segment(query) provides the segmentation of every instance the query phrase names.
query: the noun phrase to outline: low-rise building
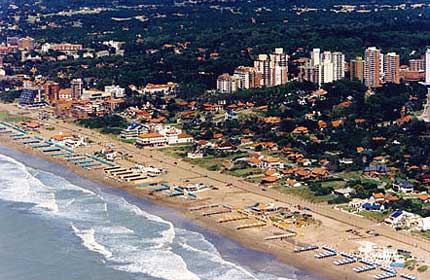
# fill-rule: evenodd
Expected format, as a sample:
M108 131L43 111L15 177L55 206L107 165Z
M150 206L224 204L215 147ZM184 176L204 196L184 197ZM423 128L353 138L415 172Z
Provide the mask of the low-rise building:
M134 122L131 124L125 129L122 130L120 134L120 137L127 140L134 140L141 134L149 132L149 128L141 124L135 123Z
M155 147L156 146L162 146L167 145L167 141L166 137L156 132L153 132L149 133L144 133L139 135L136 140L136 145L140 147L149 146Z
M175 93L179 90L179 86L177 83L169 82L166 84L152 84L150 83L145 86L143 90L143 94L147 94L154 95L152 94L161 95L166 95L177 94Z

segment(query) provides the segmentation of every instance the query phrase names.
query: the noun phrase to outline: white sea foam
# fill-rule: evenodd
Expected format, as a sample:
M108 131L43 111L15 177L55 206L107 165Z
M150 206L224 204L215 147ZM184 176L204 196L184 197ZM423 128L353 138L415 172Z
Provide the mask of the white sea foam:
M83 230L76 228L72 223L71 226L75 234L81 239L82 243L83 247L84 246L91 251L98 253L102 255L106 258L109 259L113 254L102 245L96 241L95 236L95 230L91 228L92 229Z
M58 207L55 201L55 194L52 189L44 185L30 174L27 168L21 163L12 158L0 154L0 161L4 162L0 171L0 197L5 200L10 201L35 204L35 208L41 208L56 212L58 211Z
M181 247L198 255L198 259L209 261L220 265L224 268L222 273L217 273L217 275L211 271L207 271L210 275L210 279L219 280L232 280L236 279L240 280L247 279L259 279L250 272L244 268L231 262L224 260L212 243L211 243L202 235L200 233L181 230L180 240L178 243ZM189 244L188 239L198 243L202 248L198 248L193 246Z
M97 191L89 190L73 184L65 179L49 172L41 171L35 172L21 163L9 157L0 155L0 162L3 166L0 170L0 199L34 204L38 213L46 213L48 217L62 222L71 229L76 236L80 238L82 246L103 256L103 261L106 265L115 269L136 274L141 274L167 280L194 280L205 279L216 280L257 279L274 280L278 278L256 276L244 268L223 258L213 244L208 241L202 234L174 227L172 223L158 216L149 213L118 196ZM200 263L197 267L192 262Z
M154 248L164 248L169 246L173 243L175 236L175 230L174 225L170 222L161 218L161 217L153 215L147 212L142 210L142 209L135 205L131 204L122 197L119 205L135 214L143 217L151 221L158 223L163 224L168 226L168 228L160 233L162 237L158 238L152 238L152 243L155 243Z

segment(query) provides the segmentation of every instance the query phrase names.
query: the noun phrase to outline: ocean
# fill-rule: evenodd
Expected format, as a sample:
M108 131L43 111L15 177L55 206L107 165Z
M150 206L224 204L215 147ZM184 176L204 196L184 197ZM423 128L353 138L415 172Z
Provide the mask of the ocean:
M0 280L64 280L111 280L141 279L192 280L236 280L258 279L273 280L303 279L308 280L320 279L305 272L278 262L273 256L244 248L231 240L209 232L172 210L129 196L125 192L106 188L70 172L65 167L0 146Z

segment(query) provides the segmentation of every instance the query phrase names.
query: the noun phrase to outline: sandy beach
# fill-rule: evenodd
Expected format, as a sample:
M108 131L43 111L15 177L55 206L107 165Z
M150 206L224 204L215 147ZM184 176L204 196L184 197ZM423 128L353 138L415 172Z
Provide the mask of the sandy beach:
M77 134L90 137L95 143L79 149L79 153L95 153L103 144L114 143L116 149L126 151L134 157L129 160L119 160L117 164L127 169L137 163L147 166L152 165L158 168L163 168L167 173L153 179L154 182L167 182L171 184L183 184L185 180L190 182L216 186L217 190L198 193L198 200L188 200L181 198L168 198L158 195L152 195L147 189L137 188L133 185L118 182L105 176L104 170L92 170L84 169L59 157L54 157L12 140L8 135L0 135L0 144L14 149L64 166L77 174L110 188L119 188L138 198L151 201L164 206L172 207L182 215L191 219L199 225L211 231L239 242L242 246L269 253L277 257L280 261L298 268L329 279L373 279L376 271L358 274L351 270L359 264L340 266L333 265L334 258L319 260L314 257L315 251L297 254L293 252L294 248L314 244L321 246L325 244L334 247L340 252L351 252L356 251L361 241L369 241L385 246L389 245L410 251L425 262L430 264L430 242L413 236L408 233L395 232L388 227L357 216L341 212L328 205L310 203L298 197L282 194L274 190L263 191L259 186L243 181L239 178L215 172L208 171L167 155L156 149L138 149L131 145L87 129L58 120L48 120L43 124L56 128L52 130L41 129L33 134L47 139L60 132ZM228 217L228 214L209 216L202 216L203 211L189 211L189 208L211 204L227 205L237 208L242 208L257 203L272 203L295 210L298 204L317 221L301 227L290 226L298 235L282 240L265 240L266 237L284 233L279 229L271 225L260 228L253 228L241 230L236 229L243 221L224 223L217 222L222 218ZM16 106L0 104L0 110L15 113L21 112ZM429 277L430 273L423 274L402 270L401 272L414 274L420 278ZM378 231L378 236L367 234L369 230ZM350 228L359 233L351 233Z

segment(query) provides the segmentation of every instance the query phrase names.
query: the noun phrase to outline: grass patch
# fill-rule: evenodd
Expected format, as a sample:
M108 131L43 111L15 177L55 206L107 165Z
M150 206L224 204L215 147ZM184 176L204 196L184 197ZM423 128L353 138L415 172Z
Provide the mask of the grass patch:
M388 213L384 211L385 212L373 211L360 211L359 214L371 220L378 222L383 222L388 215Z
M322 187L326 188L331 187L334 189L340 189L344 187L345 186L345 182L340 180L336 181L332 180L334 181L325 181L321 182Z
M305 186L301 186L303 187L295 187L291 188L283 187L277 187L276 189L283 193L295 195L315 203L327 202L331 200L336 198L336 195L330 194L322 196L317 196Z
M242 169L237 169L229 171L226 171L225 174L226 174L239 177L246 177L252 175L261 174L263 171L261 169L255 168L244 168Z
M0 120L8 122L21 122L30 120L30 118L23 115L21 115L11 114L5 111L0 111Z

